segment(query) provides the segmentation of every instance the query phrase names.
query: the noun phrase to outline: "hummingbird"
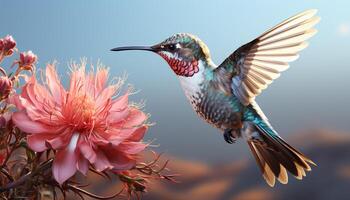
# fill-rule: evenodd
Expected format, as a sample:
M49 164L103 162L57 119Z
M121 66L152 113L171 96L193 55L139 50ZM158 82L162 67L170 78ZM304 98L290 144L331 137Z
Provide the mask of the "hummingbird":
M178 33L153 46L130 46L113 48L112 51L140 50L153 52L161 56L168 64L179 80L186 96L196 113L207 122L222 131L224 140L228 143L233 143L239 138L245 139L258 165L267 184L273 187L277 179L282 184L288 183L287 171L300 180L306 175L305 171L311 171L310 165L316 165L313 161L285 141L272 126L254 99L285 70L289 67L289 63L297 59L300 51L308 46L307 40L316 34L317 30L313 28L321 19L316 15L317 10L311 9L303 12L287 19L265 32L253 40L240 47L231 54L219 65L213 63L208 46L196 36L188 33Z

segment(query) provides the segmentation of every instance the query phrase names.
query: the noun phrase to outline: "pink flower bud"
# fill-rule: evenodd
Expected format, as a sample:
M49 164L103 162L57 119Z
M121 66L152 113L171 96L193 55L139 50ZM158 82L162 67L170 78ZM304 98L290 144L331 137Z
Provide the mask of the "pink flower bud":
M0 99L6 98L10 93L12 89L12 81L6 76L1 76L0 79Z
M20 62L19 60L20 67L26 70L32 70L33 68L34 63L37 61L37 56L31 51L26 51L28 52L24 52L20 53Z
M12 36L8 35L7 36L1 39L0 40L0 49L6 57L7 56L11 56L14 51L15 45L16 47L16 42L13 38Z

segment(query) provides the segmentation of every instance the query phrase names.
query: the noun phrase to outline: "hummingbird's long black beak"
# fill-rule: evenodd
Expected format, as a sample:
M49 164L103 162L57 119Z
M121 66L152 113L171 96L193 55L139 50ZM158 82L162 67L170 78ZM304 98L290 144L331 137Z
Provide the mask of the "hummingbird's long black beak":
M155 48L152 46L127 46L123 47L119 47L111 49L111 51L121 51L134 50L138 50L149 51L156 52L156 48Z

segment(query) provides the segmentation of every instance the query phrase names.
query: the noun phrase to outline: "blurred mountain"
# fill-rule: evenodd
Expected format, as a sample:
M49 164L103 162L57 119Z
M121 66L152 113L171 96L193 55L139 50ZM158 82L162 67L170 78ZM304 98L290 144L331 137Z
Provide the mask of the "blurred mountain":
M142 199L149 200L238 200L271 200L275 199L292 200L296 199L301 200L308 199L327 200L331 199L346 200L350 199L350 134L320 130L312 130L297 134L286 141L299 149L312 159L318 166L314 167L302 181L297 180L289 174L289 182L286 186L276 182L275 188L270 188L265 182L260 173L255 161L252 157L238 161L212 165L196 161L184 160L173 157L169 166L172 171L182 175L177 179L182 182L177 184L173 183L156 182L152 183L148 193L145 194ZM108 188L104 184L94 189L99 193L114 193L120 186L111 183Z

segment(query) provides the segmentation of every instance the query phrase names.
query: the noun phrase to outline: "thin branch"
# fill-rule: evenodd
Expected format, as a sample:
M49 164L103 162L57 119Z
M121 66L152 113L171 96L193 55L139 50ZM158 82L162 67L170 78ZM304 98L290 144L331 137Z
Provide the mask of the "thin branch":
M14 181L14 180L7 170L3 168L0 168L0 172L5 175L8 179L10 181Z
M19 186L23 184L29 179L36 175L37 174L41 171L43 170L44 171L52 166L53 159L49 159L51 160L46 161L39 166L36 171L30 172L24 175L18 179L10 183L4 187L1 187L0 189L0 193L10 190Z
M115 194L110 196L105 196L107 197L97 195L87 191L83 189L73 185L69 184L67 184L68 189L72 190L74 192L79 194L80 193L81 193L90 197L97 199L104 200L108 199L112 199L120 195L124 191L124 187L122 190Z

